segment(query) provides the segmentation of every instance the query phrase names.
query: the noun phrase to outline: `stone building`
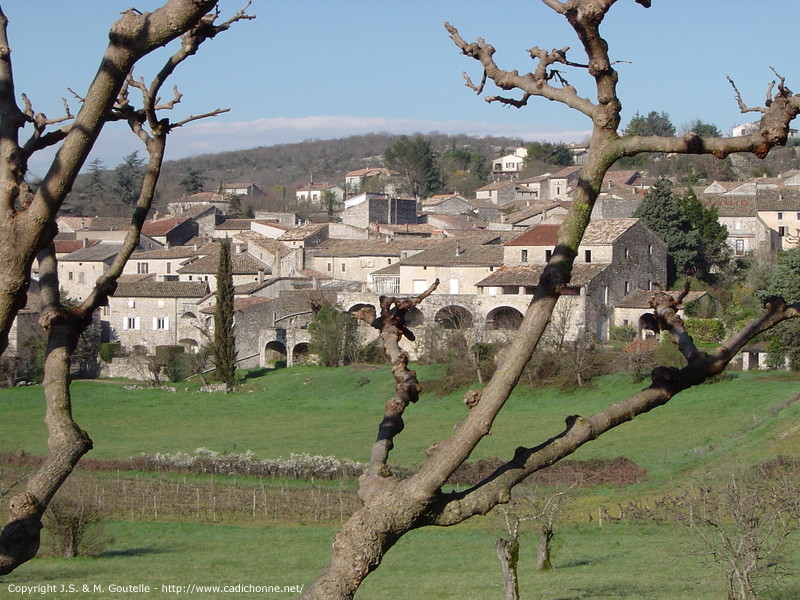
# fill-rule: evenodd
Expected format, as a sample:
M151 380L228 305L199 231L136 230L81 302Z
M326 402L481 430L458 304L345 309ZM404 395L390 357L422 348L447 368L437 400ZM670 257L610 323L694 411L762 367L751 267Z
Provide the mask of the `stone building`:
M141 281L120 281L113 296L109 297L109 304L102 317L104 328L104 340L119 342L128 352L136 347L142 347L152 354L158 345L183 345L189 351L195 351L204 343L203 336L200 332L204 324L200 316L198 304L210 292L206 282L164 281L145 280Z
M417 224L417 203L416 199L400 198L381 193L364 193L345 201L342 219L343 223L367 229L372 224Z

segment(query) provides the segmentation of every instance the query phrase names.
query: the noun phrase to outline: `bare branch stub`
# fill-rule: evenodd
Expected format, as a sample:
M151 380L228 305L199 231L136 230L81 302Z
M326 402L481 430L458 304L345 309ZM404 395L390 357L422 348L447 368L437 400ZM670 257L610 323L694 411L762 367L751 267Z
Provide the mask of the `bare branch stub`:
M355 316L369 323L379 330L384 349L392 362L391 370L396 382L395 395L385 404L384 415L379 427L377 438L373 447L370 468L370 473L384 475L389 453L393 447L393 438L404 429L402 416L407 406L418 400L421 387L414 371L408 368L409 356L398 345L403 336L410 340L415 340L414 335L408 328L405 321L406 315L410 309L415 307L437 289L439 282L438 278L427 290L415 297L405 298L380 296L380 316L374 319L374 311L362 310Z

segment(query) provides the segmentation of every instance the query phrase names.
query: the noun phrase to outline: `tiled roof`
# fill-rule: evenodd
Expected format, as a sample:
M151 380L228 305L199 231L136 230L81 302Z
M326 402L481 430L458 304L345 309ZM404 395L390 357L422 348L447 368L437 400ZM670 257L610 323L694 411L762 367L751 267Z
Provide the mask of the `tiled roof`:
M536 201L532 201L529 207L515 212L509 215L505 218L505 222L513 224L519 223L527 219L546 211L561 208L568 210L568 208L562 203L549 200L540 200Z
M257 274L260 270L270 274L271 269L265 264L246 253L238 253L231 256L232 269L233 275L242 275ZM196 260L192 261L178 269L177 272L183 274L216 274L219 261L219 247L214 252Z
M151 236L164 235L181 224L188 220L188 217L174 217L172 218L164 219L157 221L149 221L144 223L142 227L141 234Z
M775 211L780 211L784 210L791 211L796 211L800 210L800 190L785 187L778 189L772 189L758 190L756 198L757 206L758 210L762 211L766 210Z
M234 235L234 238L245 242L250 246L255 246L271 254L281 257L285 256L293 251L284 244L276 239L267 237L254 231L245 231Z
M199 192L194 194L170 201L169 204L188 203L209 203L213 202L218 203L230 201L223 195L215 192Z
M205 255L211 252L218 252L218 248L211 244L206 244L199 247L189 246L175 246L167 248L160 248L155 250L136 252L132 255L131 260L162 259L175 259L179 260L197 256Z
M58 254L71 253L89 246L93 246L101 242L100 240L83 238L79 240L54 240L55 252Z
M467 230L476 229L476 225L466 220L450 215L431 213L427 215L429 222L432 221L444 229L449 229Z
M114 258L119 252L122 246L121 242L116 243L112 242L103 242L95 245L80 249L60 258L60 262L104 262Z
M278 240L285 241L301 241L318 232L322 229L328 227L328 223L309 223L291 229L277 238Z
M476 284L479 287L495 287L510 286L525 287L536 286L546 265L536 264L537 265L503 266ZM572 270L570 286L583 286L610 265L604 264L575 264Z
M615 306L617 308L633 308L650 309L650 300L656 292L651 290L635 290L619 301ZM693 302L708 295L707 291L689 291L683 301L683 305ZM679 291L665 291L664 293L668 294L677 299L681 292Z
M379 175L398 175L400 174L396 171L381 167L375 167L373 168L365 168L352 171L346 173L346 177L367 177Z
M708 206L712 206L716 207L720 217L755 217L757 214L755 196L727 196L713 194L715 195L707 195L702 198L702 202Z
M604 189L610 185L629 185L641 176L638 170L622 170L620 171L608 171L604 176L602 188Z
M639 221L634 218L622 218L620 219L601 219L590 222L585 231L581 245L594 245L609 244ZM554 246L557 242L557 234L559 225L547 224L541 224L533 226L517 237L506 243L507 246Z
M126 230L130 227L131 219L123 217L94 217L86 220L84 228L85 230L96 231L115 231Z
M337 240L331 239L316 247L311 250L314 256L321 257L350 257L373 256L400 257L403 251L412 250L421 250L429 248L436 243L440 243L442 240L416 239L401 238L389 241L375 240Z
M220 223L216 224L215 229L222 230L250 230L253 219L235 218L227 218Z
M486 185L479 188L475 191L492 191L501 189L510 186L516 186L518 183L511 181L498 181Z
M160 281L148 280L136 282L119 282L113 297L181 298L200 298L204 296L208 293L208 286L206 282Z
M463 239L450 239L442 241L434 247L409 257L402 261L402 265L427 266L477 266L481 267L488 266L501 266L503 261L503 247L499 245L489 245L471 244Z

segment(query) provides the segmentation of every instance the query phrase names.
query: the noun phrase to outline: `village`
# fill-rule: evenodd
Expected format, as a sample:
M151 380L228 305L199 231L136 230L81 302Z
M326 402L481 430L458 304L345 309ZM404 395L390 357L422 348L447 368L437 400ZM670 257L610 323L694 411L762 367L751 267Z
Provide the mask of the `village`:
M212 336L219 240L227 237L232 243L236 348L239 368L291 365L309 360L309 324L320 304L331 304L346 312L377 305L379 295L417 295L439 280L438 292L415 313L413 326L464 330L473 340L504 341L518 328L542 270L552 254L558 227L569 210L586 145L572 144L575 164L534 177L519 178L527 157L525 147L491 161L492 182L477 189L473 197L445 193L418 200L398 193L400 173L379 166L344 173L341 184L313 183L296 190L296 201L329 212L327 222L305 222L294 212L256 212L253 218L229 217L231 203L257 199L263 192L256 182L223 183L217 192L199 192L168 201L168 213L158 213L143 226L139 248L131 257L112 297L96 318L101 342L118 342L121 355L148 355L161 346L180 346L188 353L197 353ZM614 327L632 327L643 334L639 316L649 310L649 292L667 282L667 245L633 214L654 180L635 170L609 171L575 262L571 282L559 302L567 340L607 341ZM797 247L800 230L800 173L792 171L777 176L738 181L718 181L694 188L701 201L717 208L720 223L726 226L732 256L768 259L779 251ZM61 216L55 245L60 283L64 296L81 302L112 263L129 226L127 218ZM35 288L11 333L11 349L18 352L39 326ZM130 364L122 358L104 366L104 375L137 377ZM757 349L743 356L743 369L763 364L766 356ZM378 334L362 323L358 334L366 341ZM419 342L404 341L412 358L420 355ZM709 295L694 291L684 300L687 304Z

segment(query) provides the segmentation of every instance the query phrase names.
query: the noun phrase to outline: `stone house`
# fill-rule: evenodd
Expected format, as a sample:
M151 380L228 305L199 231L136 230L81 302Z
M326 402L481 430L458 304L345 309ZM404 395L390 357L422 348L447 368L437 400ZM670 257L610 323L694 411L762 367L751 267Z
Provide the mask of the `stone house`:
M243 218L223 217L216 225L211 237L218 239L229 238L235 235L243 232L252 230L252 224L255 220L253 219Z
M197 224L194 220L184 216L148 221L143 224L141 234L150 238L165 246L183 245L198 234L199 229Z
M364 282L369 290L373 272L398 262L404 258L429 248L439 241L432 241L428 239L406 239L388 240L329 240L309 251L306 257L306 266L334 279Z
M59 283L69 297L81 301L87 298L93 289L98 278L106 274L121 248L121 242L102 242L75 251L61 257L58 264L58 271Z
M237 196L256 199L266 196L260 186L252 182L230 182L221 184L219 192L224 195L231 196Z
M505 216L501 220L501 224L505 224L510 225L512 229L524 230L534 225L541 224L560 224L565 218L569 211L569 207L566 203L560 202L554 202L547 200L540 200L532 202L525 208Z
M384 193L388 195L395 195L399 186L398 178L400 177L400 173L393 170L381 167L371 167L356 170L346 173L345 178L345 192L347 197L350 197L367 192L377 192Z
M168 211L172 214L179 215L196 208L213 208L220 214L226 214L230 207L230 197L224 194L215 192L200 192L183 197L180 199L168 202Z
M476 200L490 203L495 205L502 206L515 202L517 198L516 191L519 186L516 182L501 181L497 181L481 187L476 190Z
M443 240L431 248L408 257L398 263L397 286L400 294L418 294L425 290L438 278L440 282L440 292L451 294L477 294L477 282L502 266L503 248L500 242L500 237L490 234L478 239L460 238Z
M216 248L210 243L199 247L195 246L176 246L147 251L137 251L133 253L123 269L123 275L152 275L154 280L163 281L178 281L180 277L177 271L186 263L194 259L205 256L211 252L216 252Z
M288 247L294 249L310 248L318 245L329 238L329 229L327 223L308 223L289 230L280 235L277 239Z
M207 255L187 260L177 271L180 281L187 282L206 282L213 293L216 289L216 278L219 261L219 244L210 245ZM232 254L231 259L234 286L248 283L264 281L271 273L270 267L244 251L241 245L232 245L231 250Z
M400 198L380 193L363 193L345 201L342 217L342 223L366 229L372 224L417 224L417 203L416 199Z
M667 245L637 219L606 219L590 222L578 250L567 295L575 296L570 317L572 330L577 334L589 334L600 340L608 339L609 328L614 318L614 307L618 301L637 289L652 289L655 284L666 281L667 257ZM539 278L557 243L558 225L537 225L504 244L503 267L476 284L480 292L491 295L506 294L532 294L538 282Z
M515 175L524 169L527 155L527 148L523 147L518 147L512 153L492 159L492 174L496 176L511 176Z
M328 192L333 194L336 203L342 202L345 194L344 189L335 184L327 183L309 183L296 190L295 194L297 202L307 202L320 208L325 209L322 199L323 193Z
M262 297L239 297L234 299L234 330L237 368L254 368L262 365L262 350L260 346L261 327L264 323L269 322L270 314L269 306L271 299ZM216 304L211 304L201 309L203 319L211 322L210 333L213 337L213 319L216 308Z
M237 235L232 239L236 242L245 244L247 253L260 262L268 266L273 277L289 276L304 268L304 255L302 249L292 249L279 240L266 237L254 231L248 231Z
M113 296L109 297L109 304L102 317L108 341L118 341L125 350L130 351L138 346L146 349L151 355L159 345L182 345L189 351L196 351L204 342L198 303L210 292L206 282L166 281L144 280L140 281L120 281Z
M423 222L436 228L447 234L454 232L477 230L477 224L464 217L446 214L430 213L426 213L420 217ZM485 226L484 222L479 224Z
M421 208L422 212L449 215L465 215L470 213L474 208L471 202L458 194L444 194L436 195L421 201Z

